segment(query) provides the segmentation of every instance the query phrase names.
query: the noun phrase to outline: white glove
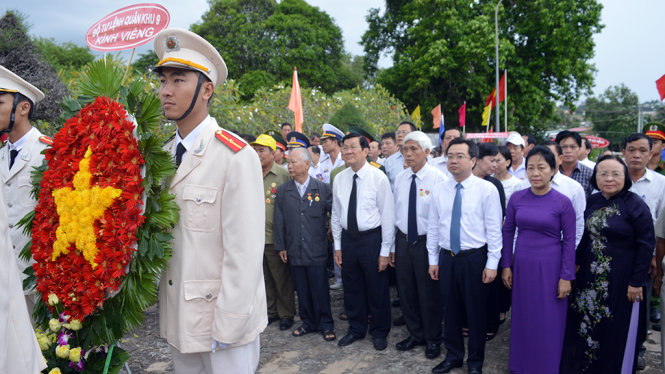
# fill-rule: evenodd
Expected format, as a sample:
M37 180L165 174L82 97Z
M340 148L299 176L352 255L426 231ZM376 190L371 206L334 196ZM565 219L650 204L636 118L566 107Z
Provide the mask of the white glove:
M214 339L212 341L212 352L215 353L217 349L218 349L222 350L227 348L230 344L226 344L219 342Z

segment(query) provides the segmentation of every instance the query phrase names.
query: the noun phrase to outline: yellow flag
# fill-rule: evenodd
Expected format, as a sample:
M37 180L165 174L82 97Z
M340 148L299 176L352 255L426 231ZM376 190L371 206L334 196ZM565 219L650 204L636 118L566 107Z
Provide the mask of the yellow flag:
M421 127L421 119L420 106L418 105L414 110L411 115L411 117L413 120L415 125L419 128Z
M482 126L488 126L489 124L491 113L491 104L485 107L482 114Z

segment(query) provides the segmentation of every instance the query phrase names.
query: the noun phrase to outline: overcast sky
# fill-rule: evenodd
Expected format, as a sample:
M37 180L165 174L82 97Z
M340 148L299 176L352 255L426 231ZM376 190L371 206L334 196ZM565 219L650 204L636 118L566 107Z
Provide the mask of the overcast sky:
M593 62L597 67L595 94L602 93L607 87L623 83L638 94L640 101L658 100L658 95L654 82L665 73L665 48L663 44L662 18L665 13L665 0L600 0L603 5L602 22L605 26L601 33L595 36L596 50ZM73 0L5 0L0 7L2 14L9 9L15 9L27 16L31 35L54 38L58 42L70 41L81 45L85 45L85 34L89 27L104 16L124 6L140 3L140 1L110 0L77 1ZM363 54L359 41L367 26L365 19L368 9L383 6L383 0L306 0L330 14L343 32L346 50L357 55ZM171 14L171 26L186 28L200 20L201 15L209 8L206 0L162 0L157 2L165 6ZM140 53L152 47L152 42L136 50ZM390 64L390 60L385 59L380 62L384 67ZM124 53L126 59L130 53Z

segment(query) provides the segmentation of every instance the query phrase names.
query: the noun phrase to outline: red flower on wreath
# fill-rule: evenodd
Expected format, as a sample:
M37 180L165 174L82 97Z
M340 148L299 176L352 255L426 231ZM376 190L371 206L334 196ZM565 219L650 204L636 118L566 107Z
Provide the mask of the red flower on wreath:
M141 167L145 162L139 151L137 141L133 135L134 124L126 119L127 113L122 105L106 97L98 97L95 101L85 106L78 115L69 119L55 136L51 148L47 149L45 157L48 165L40 184L41 189L33 223L31 252L35 262L33 267L37 280L37 288L46 303L49 294L56 294L65 309L65 313L80 321L103 305L108 292L118 290L134 251L137 228L144 222L141 197L143 193Z

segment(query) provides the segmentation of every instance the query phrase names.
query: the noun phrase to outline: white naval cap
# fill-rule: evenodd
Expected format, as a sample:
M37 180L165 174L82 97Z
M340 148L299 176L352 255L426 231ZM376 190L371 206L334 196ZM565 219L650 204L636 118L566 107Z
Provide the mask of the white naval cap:
M322 128L323 132L321 136L322 140L326 138L336 138L340 141L342 141L344 134L343 132L334 126L326 123L322 125Z
M5 93L19 93L25 96L35 104L45 98L44 93L37 88L0 64L0 92Z
M176 28L169 28L158 33L154 40L154 48L159 60L156 70L162 67L173 67L197 71L202 73L216 85L220 85L226 80L228 72L224 61L218 51L207 40L192 32L184 29Z

